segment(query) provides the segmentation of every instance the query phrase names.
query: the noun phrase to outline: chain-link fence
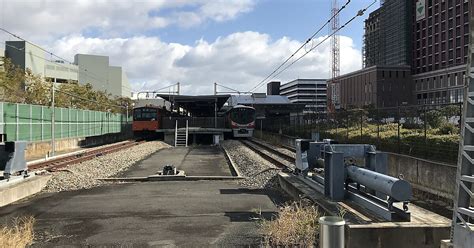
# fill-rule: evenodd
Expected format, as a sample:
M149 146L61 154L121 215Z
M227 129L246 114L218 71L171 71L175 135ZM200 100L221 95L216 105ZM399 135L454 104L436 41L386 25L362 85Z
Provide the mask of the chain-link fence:
M393 108L370 108L346 110L340 110L334 113L302 114L285 117L272 117L257 121L257 132L261 130L301 138L311 138L312 133L319 133L321 138L331 138L343 143L367 143L376 145L379 150L398 153L455 164L457 160L462 103L434 106L429 105L407 106L401 106Z

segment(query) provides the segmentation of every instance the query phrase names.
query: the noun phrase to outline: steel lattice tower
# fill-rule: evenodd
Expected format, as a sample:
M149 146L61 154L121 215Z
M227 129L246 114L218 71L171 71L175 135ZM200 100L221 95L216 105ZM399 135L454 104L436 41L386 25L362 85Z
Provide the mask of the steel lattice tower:
M464 248L471 247L474 243L474 208L473 204L474 198L474 192L473 188L474 184L474 18L471 13L469 26L470 31L467 70L466 85L464 95L464 102L461 129L461 140L458 158L458 163L454 203L453 220L451 238L456 248ZM473 9L472 4L469 8Z
M330 97L330 102L328 106L330 111L334 111L335 106L339 104L339 88L337 84L335 84L335 80L340 74L340 47L339 36L337 32L339 28L340 23L339 22L339 14L338 16L339 7L338 0L332 0L331 7L331 17L333 17L330 23L329 30L329 34L333 34L330 39L331 49L330 48L331 54L331 82L329 86L331 96Z

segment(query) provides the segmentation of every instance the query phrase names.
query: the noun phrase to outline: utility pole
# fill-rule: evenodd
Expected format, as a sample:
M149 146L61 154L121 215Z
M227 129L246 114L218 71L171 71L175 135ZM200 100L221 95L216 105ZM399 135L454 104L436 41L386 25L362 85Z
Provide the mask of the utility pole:
M52 84L52 101L51 106L52 110L51 115L51 157L55 156L55 90L56 78L54 78L54 82Z
M215 128L217 128L217 84L215 81L214 86L214 90L215 100L214 104L215 102L214 106L215 104L214 108L215 106L214 110L215 114L214 112L215 117L214 115L215 119L214 120Z
M128 111L129 106L127 102L126 104L126 124L128 124L128 123L129 109Z

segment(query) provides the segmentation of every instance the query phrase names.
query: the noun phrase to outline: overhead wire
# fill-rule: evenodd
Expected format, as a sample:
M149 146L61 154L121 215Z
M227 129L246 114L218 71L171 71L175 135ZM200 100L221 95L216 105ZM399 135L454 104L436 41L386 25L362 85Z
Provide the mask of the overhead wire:
M50 60L38 55L31 53L29 55L54 64L61 67L65 69L71 70L72 68L66 66L62 63L55 61ZM10 45L5 42L1 42L0 40L0 43L3 43L6 47L10 47L19 51L25 51L25 48L19 48L15 46ZM100 80L104 80L101 78L94 77L89 74L85 73L88 76L95 79ZM76 79L70 78L67 79L70 80L74 80ZM101 84L101 86L106 86L103 84ZM78 65L72 64L70 64L76 66ZM44 76L46 76L45 74Z
M347 7L347 6L351 1L352 0L347 0L347 2L334 14L315 32L292 54L282 63L274 70L267 76L251 89L250 92L254 91L260 87L274 74L282 67L299 52L302 48L303 48L307 49L305 47L309 42L313 40L313 38L331 22L341 11Z
M242 92L237 90L223 85L217 83L215 84L226 89L230 90L234 92L237 92L238 94L245 93L251 93L249 92Z
M376 3L376 0L373 1L373 2L363 9L359 10L355 16L354 16L336 30L322 40L313 47L299 57L272 77L273 78L279 75L284 71L300 60L309 53L315 49L320 45L323 43L332 36L349 24L359 16L362 16L368 8L369 8L374 4Z
M114 104L99 102L95 100L84 98L75 94L70 93L68 92L62 91L58 89L55 89L55 91L62 93L66 95L67 95L78 98L78 99L95 103L100 104L102 104L108 106L113 106L123 108L127 108L127 106L123 106Z
M68 92L62 91L56 88L54 89L56 92L60 92L65 94L71 96L78 98L82 100L88 101L96 103L99 103L99 102L89 99L83 98L79 96ZM1 43L5 44L5 46L8 46L20 51L24 51L24 48L18 48L14 46L9 45L4 42L0 42ZM55 63L56 62L48 60L43 57L33 54L29 54L40 59L42 59L46 61ZM102 104L108 105L110 106L125 107L123 106L105 103L101 103ZM71 69L65 66L60 63L56 63L57 64L67 69ZM68 80L75 80L70 78L69 78Z
M108 82L108 77L107 79L88 70L87 69L75 64L68 60L58 55L39 46L34 43L27 40L9 31L2 27L0 27L0 31L2 31L12 36L13 37L23 41L41 50L52 57L54 57L62 61L64 61L72 65L73 65L77 66L79 70L83 70L85 75L89 76L90 77L99 81ZM67 67L62 63L58 63L57 61L53 60L49 60L36 55L32 54L33 55L44 60L61 66L68 69L71 69ZM123 86L121 87L127 89L131 90L131 88L127 86ZM100 86L106 86L103 82ZM18 49L14 46L10 46L10 47ZM6 45L7 45L6 42L2 42Z

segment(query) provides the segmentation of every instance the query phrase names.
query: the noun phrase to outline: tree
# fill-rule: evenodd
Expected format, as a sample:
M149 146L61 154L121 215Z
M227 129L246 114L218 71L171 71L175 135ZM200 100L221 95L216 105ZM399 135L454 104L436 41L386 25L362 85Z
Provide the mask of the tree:
M448 105L444 107L441 110L442 115L445 117L446 121L450 121L449 120L451 117L460 115L460 110L459 105Z
M22 69L15 65L8 59L5 59L2 61L3 65L3 70L0 74L0 101L12 102L16 102L23 103L25 99L25 73Z
M33 74L29 69L24 70L15 65L8 59L2 59L0 62L0 101L19 103L24 103L51 106L52 88L52 82L47 82L42 76ZM114 97L110 94L104 91L98 91L94 90L91 84L80 84L77 82L70 81L56 85L55 90L55 106L59 107L70 108L84 109L117 113L126 113L125 107L128 105L130 113L133 106L131 98L121 97Z
M25 98L25 102L29 104L44 105L49 105L51 100L51 91L52 83L44 82L42 77L32 74L31 70L27 69L25 77L26 87Z
M436 128L440 127L443 122L442 115L440 111L436 110L430 110L423 114L423 120L426 120L426 124L430 126L432 128Z

